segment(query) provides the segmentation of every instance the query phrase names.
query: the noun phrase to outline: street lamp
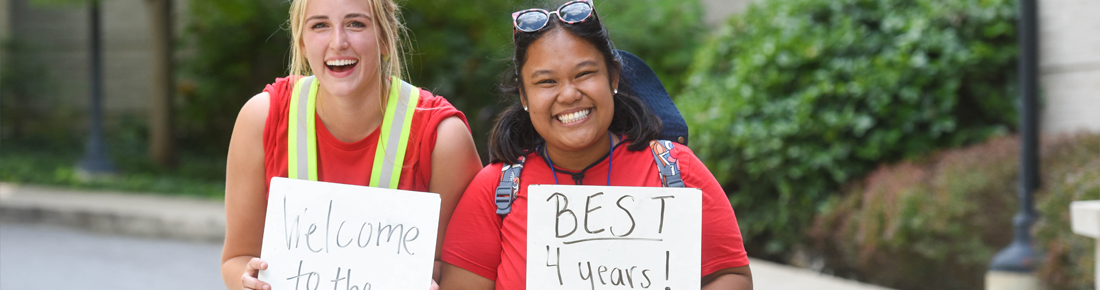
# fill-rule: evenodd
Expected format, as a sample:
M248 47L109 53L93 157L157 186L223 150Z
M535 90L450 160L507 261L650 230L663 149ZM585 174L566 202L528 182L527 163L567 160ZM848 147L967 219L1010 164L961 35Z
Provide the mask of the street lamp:
M1020 118L1021 139L1019 203L1019 210L1013 220L1015 232L1014 239L1010 245L996 254L991 263L989 272L986 277L986 289L1039 289L1039 284L1033 273L1041 257L1034 249L1030 233L1030 228L1037 218L1033 200L1033 194L1039 183L1037 108L1038 83L1037 78L1038 51L1037 40L1037 7L1036 0L1019 0L1019 57L1018 64L1021 87Z
M115 167L108 156L103 136L102 107L101 45L99 0L91 0L90 4L91 38L90 56L91 60L91 101L89 105L89 134L86 143L85 154L78 166L78 171L87 177L91 177L111 174L115 172Z

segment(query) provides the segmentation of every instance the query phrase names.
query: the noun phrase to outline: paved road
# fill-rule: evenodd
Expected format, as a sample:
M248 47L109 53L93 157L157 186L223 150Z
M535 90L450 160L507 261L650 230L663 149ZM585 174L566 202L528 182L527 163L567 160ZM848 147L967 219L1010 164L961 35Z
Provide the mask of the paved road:
M38 225L10 223L0 223L0 290L37 289L224 289L219 270L221 244L206 242L189 242L104 235L66 228Z

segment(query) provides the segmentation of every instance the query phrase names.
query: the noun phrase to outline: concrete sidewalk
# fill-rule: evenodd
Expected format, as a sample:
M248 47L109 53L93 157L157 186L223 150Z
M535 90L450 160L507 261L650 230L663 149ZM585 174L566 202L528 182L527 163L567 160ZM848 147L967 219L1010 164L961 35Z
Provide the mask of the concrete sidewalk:
M222 202L159 195L77 190L72 189L0 183L0 222L43 223L79 228L96 232L124 235L222 243L225 235L225 208ZM859 290L888 289L881 287L838 278L813 271L759 260L751 260L755 289L811 289L834 290L848 289Z

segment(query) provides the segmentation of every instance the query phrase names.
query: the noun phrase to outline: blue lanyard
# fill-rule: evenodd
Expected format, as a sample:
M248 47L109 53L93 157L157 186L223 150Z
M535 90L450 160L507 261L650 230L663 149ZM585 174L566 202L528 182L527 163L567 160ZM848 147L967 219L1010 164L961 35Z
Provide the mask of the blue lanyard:
M613 139L611 133L612 132L608 132L609 140L609 154L608 156L609 162L607 180L607 186L610 186L611 168L613 164ZM557 177L556 170L549 156L548 151L544 148L542 156L549 166L556 185L560 184Z

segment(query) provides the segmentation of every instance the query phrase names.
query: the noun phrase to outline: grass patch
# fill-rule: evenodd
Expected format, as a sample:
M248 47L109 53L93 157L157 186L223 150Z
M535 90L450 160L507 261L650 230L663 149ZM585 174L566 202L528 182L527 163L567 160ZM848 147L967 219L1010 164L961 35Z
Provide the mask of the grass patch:
M76 165L84 155L84 141L76 138L52 139L5 139L0 147L0 181L7 182L59 186L82 189L99 189L120 191L190 196L220 200L224 198L225 154L204 153L181 148L178 166L173 169L164 168L154 164L148 159L144 143L135 138L115 138L107 141L109 154L118 171L116 176L91 180L84 180L79 178Z

